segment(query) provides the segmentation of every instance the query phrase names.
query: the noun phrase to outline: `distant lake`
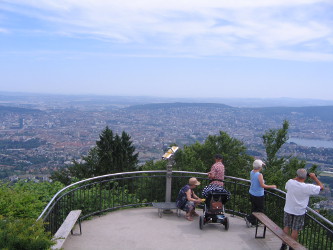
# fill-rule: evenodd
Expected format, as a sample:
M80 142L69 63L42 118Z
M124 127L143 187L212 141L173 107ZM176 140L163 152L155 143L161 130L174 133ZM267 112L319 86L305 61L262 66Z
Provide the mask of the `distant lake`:
M314 147L319 148L319 147L328 148L333 148L333 141L317 140L307 139L293 138L289 138L288 142L290 143L291 142L298 144L297 145L310 147Z

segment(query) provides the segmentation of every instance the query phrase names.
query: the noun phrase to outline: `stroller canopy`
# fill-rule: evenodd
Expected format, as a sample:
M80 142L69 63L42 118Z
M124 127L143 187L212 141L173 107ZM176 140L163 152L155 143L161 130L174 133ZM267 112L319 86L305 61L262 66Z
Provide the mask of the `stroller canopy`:
M229 191L228 191L222 186L214 184L210 184L204 188L202 192L202 196L206 198L211 198L212 194L213 195L221 196L222 198L222 202L225 203L229 200L231 195Z

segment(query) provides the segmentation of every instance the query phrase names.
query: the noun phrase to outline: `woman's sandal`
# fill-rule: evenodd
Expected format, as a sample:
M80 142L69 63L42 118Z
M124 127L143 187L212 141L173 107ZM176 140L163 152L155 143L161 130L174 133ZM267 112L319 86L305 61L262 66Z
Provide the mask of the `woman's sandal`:
M190 216L185 216L186 219L190 221L193 221L193 218Z

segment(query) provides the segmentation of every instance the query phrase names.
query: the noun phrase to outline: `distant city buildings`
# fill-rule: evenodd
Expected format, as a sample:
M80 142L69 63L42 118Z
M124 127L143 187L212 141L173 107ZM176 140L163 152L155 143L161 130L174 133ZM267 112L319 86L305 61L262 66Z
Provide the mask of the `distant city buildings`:
M107 126L119 135L123 130L130 135L139 155L140 164L152 160L159 160L167 147L175 143L180 147L191 144L197 141L201 143L210 135L215 135L222 131L243 142L253 156L265 158L265 153L262 141L262 135L270 129L280 128L284 120L288 120L290 125L289 133L290 137L327 140L333 140L333 119L325 119L313 113L309 114L296 108L290 109L277 108L273 109L257 108L235 108L221 104L215 104L177 103L142 105L130 107L125 105L113 105L103 102L71 103L67 101L50 103L50 100L44 99L33 104L29 103L18 104L14 101L6 105L2 105L0 125L1 146L0 151L0 172L10 174L46 174L65 166L73 160L81 159L96 143L102 130ZM293 144L285 144L280 153L282 155L293 155L312 163L318 164L321 170L331 171L333 167L333 149L306 148ZM32 139L38 139L41 144L35 147L22 147L23 143ZM18 142L16 146L5 147L5 141ZM5 110L8 105L18 106L21 108Z

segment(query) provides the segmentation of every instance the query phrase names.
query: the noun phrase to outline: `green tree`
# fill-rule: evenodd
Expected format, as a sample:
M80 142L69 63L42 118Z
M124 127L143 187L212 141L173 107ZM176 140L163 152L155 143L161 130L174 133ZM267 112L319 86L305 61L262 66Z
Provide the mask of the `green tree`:
M234 138L231 138L226 132L220 131L218 135L209 135L203 144L197 142L189 146L185 146L183 150L180 150L176 153L175 158L176 163L174 168L181 170L204 172L208 172L214 162L214 154L223 154L223 162L225 166L226 175L248 178L248 174L251 168L250 163L252 162L253 158L246 153L246 148L242 142Z
M266 182L277 185L279 189L284 189L284 185L290 178L294 178L296 174L297 169L306 167L306 163L304 160L300 160L296 157L289 156L287 157L279 156L278 153L282 146L287 142L288 138L288 134L289 122L285 120L283 123L282 128L278 129L271 129L266 132L262 137L264 146L265 146L267 158L266 162L266 166L263 170ZM309 171L314 172L316 171L317 166L313 165Z
M135 148L132 144L131 138L128 134L123 131L120 139L120 153L121 163L123 167L120 171L131 171L136 169L137 168L138 160L138 153L135 153Z
M114 135L113 134L112 130L107 127L102 132L100 136L100 140L96 142L97 158L98 162L94 171L94 176L101 175L112 173L130 171L136 170L137 165L138 161L138 153L134 153L136 148L132 145L131 137L126 133L124 131L120 137L118 134Z
M66 186L71 184L72 180L70 173L70 172L69 168L72 168L70 167L68 168L64 168L57 171L55 171L52 173L50 178L55 181L56 181L60 182Z
M206 164L212 165L214 161L213 157L216 154L222 154L223 158L223 163L225 166L225 171L226 175L239 177L244 178L248 178L249 171L252 169L251 165L253 158L246 153L246 148L243 142L229 136L226 132L220 131L219 135L209 136L204 144L206 149L205 152Z
M262 137L264 146L265 146L267 158L266 162L267 166L281 165L285 163L286 159L283 157L278 158L277 153L283 145L283 144L287 142L288 138L288 134L289 122L285 120L284 121L281 129L271 129L265 133Z
M207 168L202 158L203 153L202 153L204 149L202 144L201 144L197 142L189 146L184 145L183 149L176 152L175 160L176 162L174 169L177 170L187 171L206 172Z
M121 136L114 134L112 130L106 127L101 133L95 147L90 150L87 156L82 157L82 162L73 161L73 166L52 173L51 177L53 180L57 180L67 185L75 181L96 176L120 172L132 171L137 169L138 157L138 153L135 153L135 148L132 144L131 138L126 132L122 132Z
M166 170L167 162L168 161L163 160L159 160L155 162L151 160L152 161L148 161L142 166L142 170L144 171L155 170Z

